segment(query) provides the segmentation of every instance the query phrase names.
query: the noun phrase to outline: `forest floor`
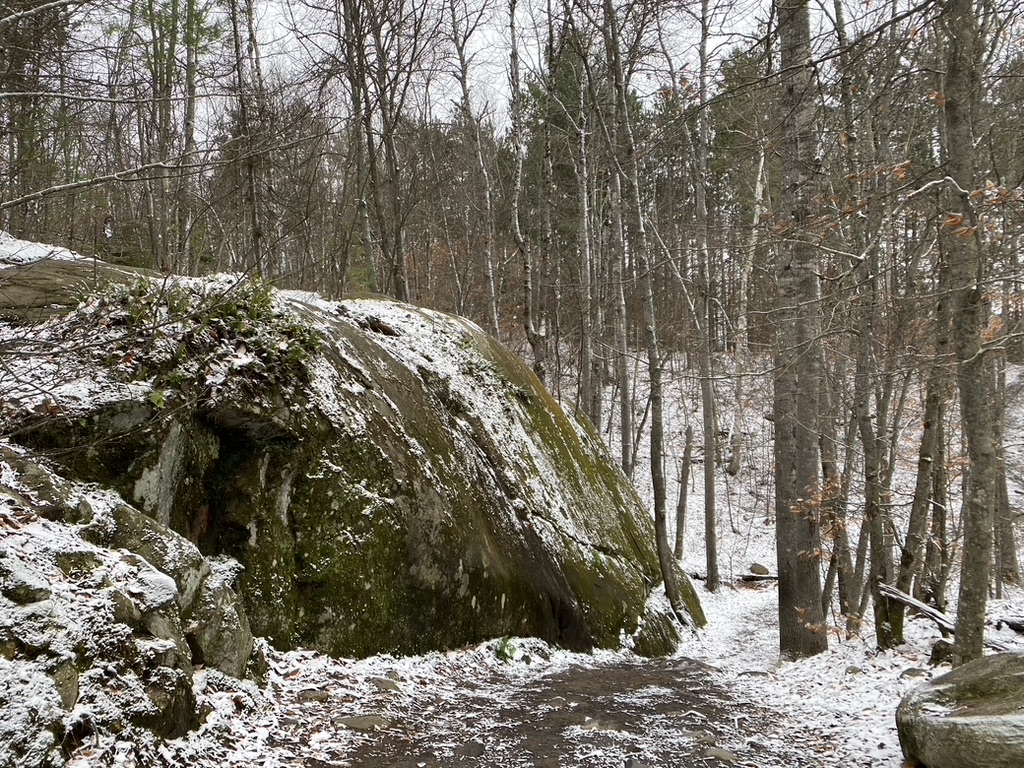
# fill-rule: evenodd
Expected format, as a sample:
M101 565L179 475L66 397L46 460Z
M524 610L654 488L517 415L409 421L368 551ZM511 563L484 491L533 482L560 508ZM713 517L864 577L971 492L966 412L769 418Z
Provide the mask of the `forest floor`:
M361 660L335 660L310 651L276 652L266 647L269 670L262 688L201 670L196 681L213 709L202 728L187 738L166 742L148 756L114 740L83 746L69 765L79 768L96 765L303 768L362 766L377 768L440 768L447 765L489 768L689 768L699 766L740 766L744 768L898 768L902 762L893 715L903 693L949 667L929 667L930 648L941 635L930 620L910 618L905 646L877 652L869 623L863 636L850 639L834 632L827 652L806 660L779 662L775 582L728 581L715 594L701 592L709 626L685 639L677 657L659 660L641 659L627 652L568 653L532 639L495 640L469 648L414 657L379 656ZM1009 599L990 604L990 615L1024 614L1024 594L1016 590ZM747 549L770 545L770 525L745 536ZM989 633L1006 646L1024 651L1024 645L1011 630Z

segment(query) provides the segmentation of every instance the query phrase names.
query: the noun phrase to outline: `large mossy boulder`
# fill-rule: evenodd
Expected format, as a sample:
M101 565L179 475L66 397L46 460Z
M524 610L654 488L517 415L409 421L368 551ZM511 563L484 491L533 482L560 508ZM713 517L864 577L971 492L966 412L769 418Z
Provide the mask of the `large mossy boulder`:
M529 635L576 649L632 644L650 654L672 652L679 636L661 601L650 599L660 581L651 518L589 424L564 410L519 359L469 321L387 300L327 301L229 281L157 280L125 284L115 271L105 273L115 284L101 287L76 308L33 326L14 310L5 336L29 356L59 340L63 351L53 366L26 366L36 381L11 380L5 424L23 445L46 451L75 478L109 485L158 522L188 537L205 556L227 555L243 565L239 583L252 629L282 647L305 644L339 656L419 652L460 646L500 635ZM0 271L0 284L45 283L37 271L51 268L42 262ZM703 624L699 601L683 577L692 623ZM82 264L79 279L88 284L94 267ZM61 281L75 270L61 262Z
M966 768L974 766L989 768L1019 768L1024 765L1024 654L998 654L973 661L916 688L906 695L897 709L896 719L901 746L909 764L917 764L931 768Z

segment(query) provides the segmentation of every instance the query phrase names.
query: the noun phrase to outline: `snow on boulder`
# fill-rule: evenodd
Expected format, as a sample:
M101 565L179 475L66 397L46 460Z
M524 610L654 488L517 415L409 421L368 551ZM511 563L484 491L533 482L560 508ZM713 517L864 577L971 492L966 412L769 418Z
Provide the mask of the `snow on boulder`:
M6 231L0 230L0 264L7 265L26 265L44 260L57 261L69 260L71 261L83 259L81 255L67 249L18 239Z
M72 279L92 286L77 306L36 323L14 310L0 332L9 360L0 383L5 393L1 426L21 444L52 456L71 477L112 487L153 519L189 538L205 556L229 556L244 566L238 581L252 629L281 647L304 645L342 656L425 652L507 635L533 636L574 649L631 645L644 654L670 653L678 641L677 627L656 592L660 580L651 518L589 424L562 409L523 363L475 325L457 317L387 300L324 301L312 295L283 293L224 275L205 280L161 277L145 280L101 268L108 285L89 284L95 264L81 261L76 278L64 265L51 274L55 292ZM0 283L21 286L24 273L56 269L45 261L19 273L0 269ZM703 624L699 601L684 577L693 624Z
M896 717L900 743L908 763L935 768L964 768L968 766L983 766L987 768L1019 768L1024 765L1024 654L998 654L973 661L914 689L904 697L897 710Z

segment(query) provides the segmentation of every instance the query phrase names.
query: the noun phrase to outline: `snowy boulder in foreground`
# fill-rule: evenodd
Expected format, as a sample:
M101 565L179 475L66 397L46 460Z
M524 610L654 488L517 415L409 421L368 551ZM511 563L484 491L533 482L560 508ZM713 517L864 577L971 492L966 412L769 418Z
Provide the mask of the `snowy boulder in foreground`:
M522 362L474 325L455 317L385 300L329 302L220 278L203 281L174 278L141 280L100 264L95 295L83 294L97 268L90 262L40 262L0 270L0 281L29 307L47 306L48 321L10 306L3 340L11 362L0 380L5 396L4 429L28 448L47 451L72 477L112 487L154 519L192 540L205 555L227 555L245 566L238 582L253 629L280 647L309 646L340 656L419 652L455 647L502 635L534 636L574 649L632 644L642 653L669 653L679 641L676 628L654 591L660 581L650 517L589 426L564 412ZM704 623L696 596L684 578L694 623ZM32 285L46 286L44 300L33 294Z
M114 494L94 491L63 480L13 446L0 444L0 711L0 764L28 767L64 765L64 756L99 733L115 733L125 740L179 737L198 725L201 714L193 687L196 663L236 676L244 675L254 641L238 605L238 599L216 564L205 560L192 544L123 504ZM210 603L218 605L225 620L200 629Z
M965 768L969 766L983 766L987 768L1019 768L1024 765L1024 654L999 654L973 661L916 688L906 695L897 709L896 719L901 746L909 764L918 764L932 768Z

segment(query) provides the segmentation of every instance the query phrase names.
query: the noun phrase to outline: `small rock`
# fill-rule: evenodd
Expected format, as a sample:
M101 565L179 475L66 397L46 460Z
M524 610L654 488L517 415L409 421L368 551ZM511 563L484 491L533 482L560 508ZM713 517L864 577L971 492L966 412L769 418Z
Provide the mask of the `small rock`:
M736 763L738 759L736 755L727 750L715 747L710 747L704 751L702 756L707 759L709 758L714 759L730 764Z
M337 725L358 731L375 731L389 728L393 725L389 720L379 715L362 715L357 716L337 718L334 722Z
M863 673L863 669L857 666L851 665L846 668L845 673L848 675L857 675Z
M715 736L711 733L705 730L697 730L695 731L684 731L681 735L693 741L697 744L704 745L714 745L716 740Z
M485 745L476 741L471 741L463 745L456 750L456 754L462 756L474 757L479 757L483 755L485 751Z
M79 673L73 664L66 660L57 664L55 668L48 674L52 679L60 697L63 708L68 711L72 710L77 702L79 694Z
M51 594L49 584L37 573L21 563L20 559L12 556L0 561L0 593L15 603L23 605L47 600Z
M135 602L121 589L114 587L109 587L108 591L113 607L113 618L115 622L122 623L133 629L140 629L142 625L142 614Z
M901 673L899 677L901 679L922 678L927 677L929 673L928 670L921 668L908 668Z
M584 731L597 731L614 732L623 731L625 726L620 722L616 722L611 720L585 717L581 727Z
M395 680L385 677L374 677L369 679L369 682L380 690L384 690L398 692L402 690L399 685Z
M326 691L315 689L307 689L299 692L296 696L296 701L303 703L315 702L324 703L330 700L330 694Z
M769 569L765 566L759 563L752 563L750 567L750 572L755 575L766 576L770 574Z
M625 768L651 768L651 766L647 763L638 759L630 757L626 760L625 764Z
M940 639L934 644L930 655L929 662L930 666L935 666L946 663L952 662L954 644L944 639Z

